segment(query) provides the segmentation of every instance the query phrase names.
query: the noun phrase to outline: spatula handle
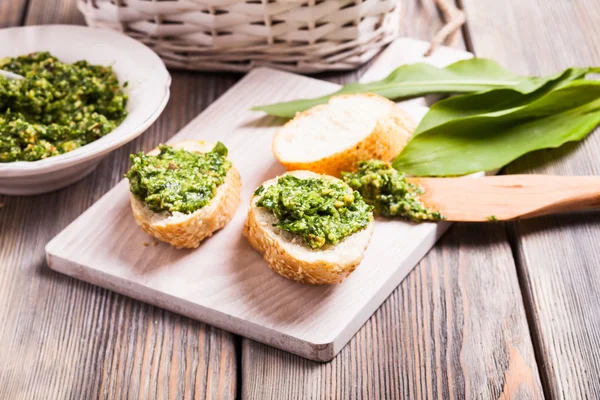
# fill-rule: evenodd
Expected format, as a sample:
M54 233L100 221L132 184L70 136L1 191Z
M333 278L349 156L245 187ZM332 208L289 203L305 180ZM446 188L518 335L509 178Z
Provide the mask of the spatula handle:
M521 218L528 218L551 214L594 209L600 209L600 176L557 176L535 175L519 175L526 178L522 178L524 183L530 182L531 186L540 185L545 185L549 194L546 201L541 201L540 208L530 213L521 216Z
M529 218L549 214L600 208L600 176L562 176L540 175L504 175L478 178L409 178L410 181L423 187L425 191L421 198L425 205L440 212L450 221L465 221L480 222L496 220L511 220L521 218Z

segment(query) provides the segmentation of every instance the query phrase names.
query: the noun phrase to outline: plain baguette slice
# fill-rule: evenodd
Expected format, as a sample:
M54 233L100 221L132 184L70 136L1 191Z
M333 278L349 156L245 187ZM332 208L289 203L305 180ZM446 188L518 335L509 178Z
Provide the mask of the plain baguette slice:
M340 282L353 272L362 259L370 241L374 227L374 220L365 228L348 237L336 245L327 245L322 249L315 250L309 247L300 236L282 230L276 227L277 219L270 211L263 207L255 206L261 196L254 195L251 200L248 215L243 232L252 246L263 255L269 266L277 273L289 279L308 284L331 284ZM325 176L307 171L296 171L286 173L300 178L323 178L338 181L338 179L330 176ZM279 176L264 183L264 188L276 184Z
M289 170L306 170L338 177L342 171L355 171L358 162L373 159L389 161L398 155L407 143L417 127L411 117L390 100L375 94L335 95L327 104L316 106L297 115L275 133L272 148L275 157Z
M143 202L130 193L131 205L136 222L145 232L160 240L168 243L178 248L197 248L202 240L210 236L216 231L224 227L232 218L240 203L241 181L238 170L232 165L226 175L225 182L218 187L215 196L208 205L190 214L162 212L158 213L153 211ZM215 143L188 140L169 145L175 148L183 148L189 151L201 153L206 153L214 148ZM150 155L159 155L159 150L153 150Z

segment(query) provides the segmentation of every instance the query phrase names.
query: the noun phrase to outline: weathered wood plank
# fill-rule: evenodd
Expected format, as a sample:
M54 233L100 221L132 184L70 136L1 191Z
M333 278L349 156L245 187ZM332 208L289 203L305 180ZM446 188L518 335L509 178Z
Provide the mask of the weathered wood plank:
M47 242L121 179L129 164L128 155L139 150L149 150L175 133L233 84L238 78L232 75L215 76L178 72L173 74L170 102L160 119L141 137L113 153L101 163L96 171L78 183L52 194L30 197L0 197L0 260L0 344L0 399L99 398L216 398L234 398L237 389L236 338L231 334L61 275L48 270L44 260L44 247ZM31 0L27 20L28 24L82 22L73 2Z
M514 263L503 225L456 225L416 268L333 361L326 364L315 363L248 340L242 342L242 397L246 399L365 398L495 398L541 398L543 394L529 334ZM439 16L431 0L414 2L402 2L404 31L413 37L430 38L440 25ZM354 80L354 76L345 76L340 83Z
M0 212L0 316L4 328L0 330L0 345L3 353L0 359L0 398L101 398L118 398L125 394L138 398L234 398L236 390L236 349L234 335L49 271L44 260L44 245L84 210L121 179L128 166L128 154L142 149L149 150L172 135L230 86L235 78L227 76L217 78L178 72L173 78L172 99L160 119L142 136L109 156L94 173L78 183L52 194L30 197L0 197L4 205Z
M546 391L553 398L600 398L600 268L600 257L597 250L600 233L600 218L596 212L575 215L548 217L515 224L515 247L520 256L518 262L524 294L530 313L538 358ZM500 1L462 0L467 13L473 48L477 55L494 58L511 69L524 74L549 74L572 65L600 65L600 2L593 0L562 1L558 0L514 0ZM518 160L507 168L508 173L532 172L566 175L599 175L600 132L597 130L581 144L565 146L561 149L541 151Z
M59 24L76 24L81 25L85 24L84 18L77 8L77 0L29 0L29 4L25 21L25 25Z
M27 0L0 0L0 28L11 27L20 25L23 18L27 3Z
M502 225L456 225L407 278L349 344L330 364L314 363L250 341L245 341L242 350L242 398L280 399L329 398L501 398L542 398L542 391L526 324L513 260Z

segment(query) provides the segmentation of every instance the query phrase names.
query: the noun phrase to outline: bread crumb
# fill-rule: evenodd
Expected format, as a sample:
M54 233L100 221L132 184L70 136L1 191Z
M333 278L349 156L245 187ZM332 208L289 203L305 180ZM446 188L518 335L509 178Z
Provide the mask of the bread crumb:
M147 242L143 242L143 246L145 247L149 246L149 243Z
M152 247L153 245L154 247L158 245L158 243L159 242L155 241L152 243Z

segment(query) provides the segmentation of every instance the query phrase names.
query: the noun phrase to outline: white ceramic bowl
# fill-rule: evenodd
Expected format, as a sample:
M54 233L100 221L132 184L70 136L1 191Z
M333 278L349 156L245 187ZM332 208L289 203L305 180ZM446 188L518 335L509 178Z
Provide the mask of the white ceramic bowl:
M114 131L100 139L68 153L33 162L20 161L8 163L0 163L0 193L11 195L27 195L47 192L61 188L82 178L94 170L97 165L109 152L139 136L157 119L168 101L171 78L161 59L149 48L137 41L114 31L79 26L57 25L10 28L0 30L0 58L16 56L39 51L49 51L62 61L71 63L80 60L86 60L92 64L111 65L121 83L127 81L128 85L125 91L129 97L127 108L128 116Z

